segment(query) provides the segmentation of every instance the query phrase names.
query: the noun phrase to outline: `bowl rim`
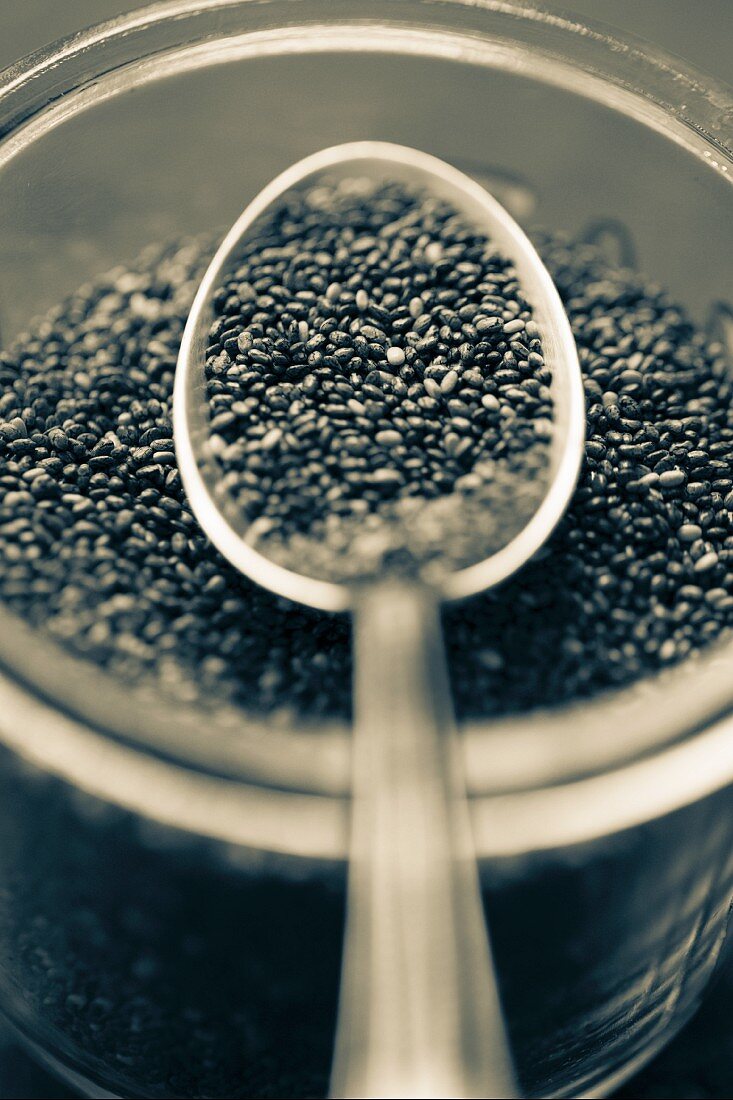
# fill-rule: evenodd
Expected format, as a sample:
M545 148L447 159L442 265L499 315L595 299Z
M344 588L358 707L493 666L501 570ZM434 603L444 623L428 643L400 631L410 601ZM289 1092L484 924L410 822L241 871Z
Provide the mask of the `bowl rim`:
M602 21L582 16L563 6L550 10L532 0L390 0L396 11L398 5L424 8L425 14L434 14L439 6L449 13L473 11L478 16L500 16L565 37L570 41L590 43L598 55L603 51L606 59L615 58L645 71L645 79L649 84L651 73L659 80L659 86L646 90L630 82L628 86L638 94L645 92L733 160L733 84L711 75L685 59L639 36ZM36 83L69 60L82 56L114 39L122 39L137 31L145 31L163 23L183 22L190 15L225 12L229 9L265 8L274 6L279 0L154 0L147 4L61 37L27 54L0 70L0 141L8 131L2 123L3 110L9 98ZM352 14L356 6L352 0L328 0L329 11L343 10L345 22L374 24L377 17L357 19ZM314 0L289 0L303 10ZM370 7L384 6L388 0L369 0ZM692 109L685 101L689 93L696 97ZM609 79L611 70L597 72ZM666 98L659 99L662 90Z
M624 690L542 714L464 726L466 761L475 819L485 822L479 852L527 850L597 834L676 807L733 782L733 725L723 717L733 702L733 642L677 667L673 679L663 675ZM181 803L180 792L189 780L198 784L195 806L206 803L217 820L217 839L236 836L236 843L249 843L228 811L217 816L215 790L241 795L250 807L263 798L273 806L285 800L293 813L323 816L321 842L300 842L305 854L339 856L349 782L348 731L336 722L308 734L268 730L265 746L260 723L230 717L222 729L224 751L218 760L200 750L200 725L215 723L209 715L166 706L158 717L149 699L141 703L138 731L119 727L120 702L130 703L130 689L65 653L2 608L0 618L17 642L13 657L2 660L10 675L0 677L0 737L18 754L103 798L149 813L124 776L148 766L167 769L179 793L151 816L210 836L214 826ZM725 84L635 37L562 13L506 0L441 0L440 9L481 19L497 17L588 45L604 56L647 70L656 77L648 105L675 119L679 131L672 140L684 140L685 132L696 135L696 153L731 179L733 135L733 93ZM42 98L59 85L63 68L138 33L201 14L262 8L262 0L163 0L62 39L27 56L0 74L0 137L16 136L49 107ZM642 792L637 782L650 765L671 769L668 790ZM262 836L260 824L248 836L256 848L287 850L273 818L272 835ZM345 26L352 28L355 6L344 0L330 0L331 19L342 10ZM104 756L106 749L117 763L95 779L88 765ZM184 712L198 751L183 747ZM30 676L27 655L40 655L41 676ZM410 0L409 7L435 13L434 0ZM244 729L247 734L243 763L233 745ZM614 79L597 64L592 78L610 85ZM510 837L495 814L512 820L519 814ZM547 812L576 824L547 826ZM610 724L618 728L610 745L601 734ZM576 820L570 806L585 804L584 820ZM625 97L643 97L638 87L624 88ZM600 797L599 782L620 793ZM299 0L296 11L313 7L312 0ZM74 668L88 672L81 679L69 674ZM90 677L102 690L88 692ZM696 95L694 110L682 101ZM577 738L579 723L591 730ZM259 809L261 822L274 816ZM139 791L151 789L141 776Z
M294 865L341 865L349 859L349 796L287 790L206 773L117 742L58 710L0 672L4 744L26 768L69 785L81 810L94 813L99 803L124 810L140 822L144 837L168 847L171 837L193 837L218 844L238 866L272 867L287 871ZM598 774L539 787L494 794L471 794L468 803L477 859L509 860L568 850L623 833L719 794L733 806L733 717L729 715L715 721L694 736L648 756ZM463 743L464 761L470 758Z

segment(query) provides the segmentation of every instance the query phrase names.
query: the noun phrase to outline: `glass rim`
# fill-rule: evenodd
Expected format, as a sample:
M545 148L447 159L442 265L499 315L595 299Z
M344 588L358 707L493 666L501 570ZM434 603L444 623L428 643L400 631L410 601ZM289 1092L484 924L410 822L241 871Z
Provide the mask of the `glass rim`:
M531 0L370 0L363 8L372 12L369 18L353 16L358 4L351 0L329 0L329 13L338 12L345 23L379 23L378 10L391 15L389 22L399 25L394 13L400 8L422 8L426 14L449 13L448 28L455 12L473 13L479 20L487 16L502 17L526 28L540 27L543 34L582 44L597 55L597 75L609 83L620 79L613 61L638 66L645 76L633 81L627 72L621 82L629 91L661 106L733 161L733 86L646 39L599 20L578 16L569 8L547 9ZM278 0L157 0L62 37L27 54L0 70L0 141L7 135L7 127L22 125L30 115L20 110L16 119L9 119L8 103L33 85L38 99L43 93L42 78L76 57L82 56L114 39L122 40L134 32L153 30L157 25L178 23L183 27L186 17L277 6ZM288 0L291 12L305 10L314 0ZM533 47L552 56L554 51L536 40ZM606 59L606 69L599 64L602 56ZM593 72L591 61L587 63L589 73ZM327 23L337 22L331 14ZM439 30L440 23L428 25Z
M733 696L729 675L733 642L676 667L672 673L588 701L489 723L472 722L463 726L469 783L475 804L538 796L562 788L578 796L580 785L618 777L666 754L671 759L687 746L718 743ZM45 709L46 721L56 712L68 733L77 714L84 718L75 724L130 764L130 753L149 757L156 765L196 772L203 783L234 783L279 797L305 798L340 806L347 796L349 780L348 738L345 724L319 722L287 732L269 729L262 739L262 723L242 718L236 729L247 733L244 755L232 751L232 728L222 728L224 754L201 749L200 722L214 722L206 713L165 704L158 714L148 701L141 704L139 729L119 728L115 718L130 701L130 689L80 658L72 658L3 608L0 618L12 623L20 660L4 661L14 679L0 684ZM700 139L695 151L732 180L726 159L733 165L733 93L727 86L635 37L529 4L496 0L401 0L358 5L346 0L329 0L329 24L343 16L343 25L350 29L356 9L369 7L382 13L411 10L449 17L444 28L431 24L433 35L462 33L482 20L501 18L512 27L551 30L556 39L585 45L615 63L605 75L599 61L586 72L590 79L624 88L624 95L644 98ZM82 58L88 79L96 54L108 44L170 24L183 32L186 17L277 8L276 0L163 0L62 39L27 56L0 74L0 139L17 134L49 107L50 82L58 93L63 66ZM722 753L715 776L703 770L710 790L733 778L733 753ZM684 781L685 769L678 770L671 795L684 801L701 783ZM43 676L31 684L25 657L31 650L42 655ZM619 80L619 59L635 66L636 82ZM457 11L471 16L469 28L450 29ZM300 0L288 9L295 15L315 8L314 0ZM619 729L613 745L606 744L602 733L612 725ZM638 88L639 70L648 72L651 91ZM80 698L92 684L104 685L89 702ZM78 689L63 692L83 668ZM545 51L529 37L523 48ZM151 57L172 49L162 44ZM550 50L550 63L563 64ZM68 91L80 90L78 78ZM22 741L13 747L23 755ZM694 96L694 111L686 101Z

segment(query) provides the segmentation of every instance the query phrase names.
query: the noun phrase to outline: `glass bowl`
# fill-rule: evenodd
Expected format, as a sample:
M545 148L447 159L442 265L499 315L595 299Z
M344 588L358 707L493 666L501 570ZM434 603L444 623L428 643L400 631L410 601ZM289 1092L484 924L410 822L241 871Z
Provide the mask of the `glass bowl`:
M0 325L3 343L89 278L135 256L147 243L225 228L265 182L295 159L326 145L368 137L411 144L449 160L485 181L522 224L600 238L672 291L702 324L727 325L723 289L730 285L733 100L716 82L637 42L518 2L453 0L173 0L77 35L17 64L0 79ZM349 729L337 722L268 727L253 714L209 715L121 685L0 609L0 837L0 1001L7 1018L39 1055L93 1096L325 1095L339 979L349 792ZM462 728L473 821L508 1025L523 1090L531 1096L601 1095L652 1054L692 1013L721 946L733 879L733 694L730 644L657 679L582 705Z

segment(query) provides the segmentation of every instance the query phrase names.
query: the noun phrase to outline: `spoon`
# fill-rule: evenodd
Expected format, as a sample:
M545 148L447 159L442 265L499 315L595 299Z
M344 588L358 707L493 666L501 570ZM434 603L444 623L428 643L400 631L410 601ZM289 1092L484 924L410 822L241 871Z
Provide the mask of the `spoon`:
M360 142L328 148L294 164L263 189L229 230L202 279L183 335L174 389L174 435L179 468L192 510L213 544L243 575L279 595L319 610L354 613L354 713L351 848L344 961L330 1096L335 1097L515 1097L518 1093L500 1006L481 897L462 762L455 730L439 613L441 602L471 596L509 578L545 543L569 502L580 468L584 434L583 388L575 344L558 292L531 243L504 208L476 182L441 160L410 148L379 142ZM207 334L214 319L213 294L237 261L243 243L256 226L293 189L355 176L376 181L394 180L444 199L468 222L489 238L513 264L542 334L545 362L551 371L554 418L546 492L527 524L511 541L483 561L444 575L435 587L405 580L350 586L294 572L268 559L243 540L247 522L221 488L221 474L206 448L209 431L204 372Z

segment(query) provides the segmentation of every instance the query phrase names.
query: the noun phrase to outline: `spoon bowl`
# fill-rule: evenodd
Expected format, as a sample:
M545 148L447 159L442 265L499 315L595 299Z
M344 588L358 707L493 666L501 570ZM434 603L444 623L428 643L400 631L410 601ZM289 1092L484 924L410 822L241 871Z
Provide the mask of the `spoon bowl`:
M354 718L351 852L343 972L331 1090L332 1097L512 1097L518 1094L504 1026L483 911L459 745L455 733L439 613L441 601L467 597L494 586L516 572L547 540L570 500L580 468L584 436L583 385L573 336L556 288L530 241L502 206L476 182L446 163L414 149L378 142L359 142L322 150L284 171L251 202L221 243L201 282L184 332L175 379L173 417L178 464L191 507L210 540L234 566L253 581L279 595L320 610L354 613ZM291 192L345 179L401 183L445 201L511 262L541 334L545 364L550 371L553 422L544 495L524 526L502 547L477 563L441 573L438 582L380 577L370 583L339 583L295 571L269 559L245 540L249 521L221 484L221 467L210 450L205 365L216 291L236 265L245 241Z
M220 552L239 570L261 586L297 602L322 610L335 612L353 609L357 596L354 587L297 573L271 560L244 541L247 521L220 487L220 468L207 452L208 428L204 370L207 334L214 319L213 295L237 261L243 242L290 191L312 188L321 178L333 181L356 176L378 182L389 179L425 190L449 202L465 220L486 234L512 263L542 333L545 362L550 371L554 419L546 493L535 512L517 536L484 560L441 577L438 596L447 601L468 597L499 584L518 570L546 541L567 507L578 477L584 444L584 396L575 343L562 302L551 278L530 240L501 204L478 183L454 167L424 152L386 142L364 141L327 148L301 160L281 173L252 200L225 236L210 263L194 299L181 344L175 383L173 412L176 455L188 499L203 529Z

